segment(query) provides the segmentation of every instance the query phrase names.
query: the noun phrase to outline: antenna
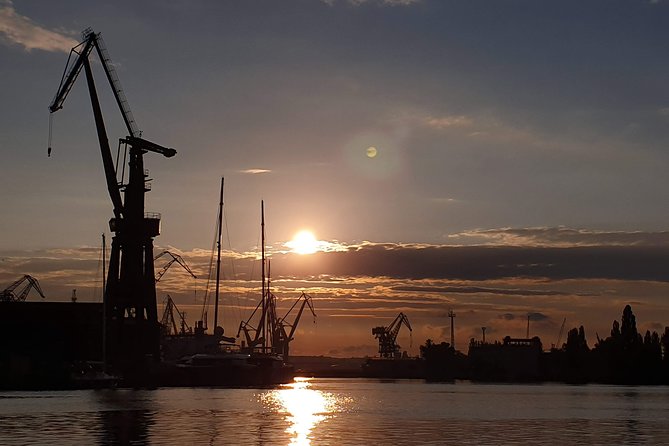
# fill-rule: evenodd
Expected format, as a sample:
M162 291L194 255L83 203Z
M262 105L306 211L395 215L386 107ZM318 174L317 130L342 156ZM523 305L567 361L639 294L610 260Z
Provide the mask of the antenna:
M448 315L451 321L451 330L450 334L451 338L451 346L455 351L455 346L454 341L455 343L454 332L454 319L457 315L452 311L454 310L449 310Z

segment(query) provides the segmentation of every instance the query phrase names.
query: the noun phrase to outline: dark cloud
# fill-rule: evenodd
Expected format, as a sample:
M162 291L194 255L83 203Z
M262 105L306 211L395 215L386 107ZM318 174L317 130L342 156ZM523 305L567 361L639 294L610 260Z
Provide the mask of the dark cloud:
M439 279L482 280L518 278L538 278L554 280L577 279L603 279L667 281L666 266L669 262L669 246L636 245L628 246L586 246L564 247L508 246L463 246L376 244L363 244L342 252L317 253L307 257L288 254L274 255L273 270L274 275L297 277L331 275L338 277L355 276L387 277L407 279L419 279L432 278Z
M530 312L532 313L528 313L528 317L529 317L531 321L545 321L550 319L550 317L544 314L536 312Z
M512 289L484 287L470 286L421 286L401 285L390 288L394 291L417 292L442 293L475 294L494 294L520 296L555 296L572 295L575 294L561 291L549 290Z
M500 314L499 318L505 320L509 320L507 321L514 320L516 316L510 313L506 313L501 315Z

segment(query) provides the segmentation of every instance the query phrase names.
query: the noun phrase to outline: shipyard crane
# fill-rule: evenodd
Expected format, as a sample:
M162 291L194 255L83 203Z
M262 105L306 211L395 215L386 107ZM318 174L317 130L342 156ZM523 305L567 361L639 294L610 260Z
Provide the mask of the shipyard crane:
M412 333L412 328L407 316L404 313L400 312L393 322L388 327L380 326L372 328L372 333L379 341L379 353L381 357L388 358L395 358L400 356L400 346L395 342L400 329L403 323Z
M43 299L45 297L37 280L29 275L24 275L0 293L0 302L21 302L25 301L31 289L35 289ZM25 285L17 292L17 290L25 281Z
M294 339L294 335L300 320L302 313L307 305L310 310L315 320L316 316L312 302L312 297L303 292L293 304L283 317L277 320L276 327L277 331L275 337L276 343L275 350L279 353L283 354L286 359L289 355L289 343ZM291 313L298 305L302 301L296 316L292 323L288 322L287 319Z
M148 152L157 153L166 157L173 157L177 151L143 139L134 119L101 35L88 28L82 33L83 41L71 50L58 90L49 107L51 114L61 109L83 67L86 77L102 159L107 188L113 205L113 217L109 222L110 230L114 233L105 292L105 319L106 335L105 349L107 357L113 365L134 367L150 354L155 361L160 358L159 325L157 313L153 253L153 238L160 234L160 214L144 212L145 193L150 190L148 172L144 168L143 155ZM110 148L91 65L92 53L94 48L111 88L129 135L119 140L116 167ZM125 178L126 168L118 165L122 145L124 149L124 164L127 157L127 182ZM120 168L120 182L117 173Z
M166 255L170 256L171 258L156 275L155 282L158 283L162 277L173 264L176 263L180 265L185 270L195 279L197 279L197 277L192 271L181 256L177 254L172 253L166 250L154 257L154 262L160 258Z
M187 325L185 318L185 312L181 312L178 308L169 294L167 296L165 307L161 321L161 328L164 335L184 335L192 333L192 329ZM178 316L179 322L178 327L174 314L175 310Z

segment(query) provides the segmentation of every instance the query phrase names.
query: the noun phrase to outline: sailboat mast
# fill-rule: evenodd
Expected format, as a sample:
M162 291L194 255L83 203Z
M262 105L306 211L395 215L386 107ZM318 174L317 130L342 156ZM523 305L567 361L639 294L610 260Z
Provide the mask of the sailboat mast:
M224 180L222 176L221 180L220 197L219 204L218 223L217 246L217 261L216 274L215 297L214 326L214 334L218 325L219 294L220 265L221 261L221 240L222 226L223 204Z
M106 347L107 339L107 322L106 311L107 304L106 281L106 238L104 233L102 233L102 353L103 371L107 372L107 345Z
M266 318L266 285L265 281L266 275L265 268L266 264L265 255L265 232L264 209L264 201L261 199L261 256L262 286L262 294L261 301L262 305L261 322L262 351L265 351L267 345L266 338L266 331L265 326L267 321Z

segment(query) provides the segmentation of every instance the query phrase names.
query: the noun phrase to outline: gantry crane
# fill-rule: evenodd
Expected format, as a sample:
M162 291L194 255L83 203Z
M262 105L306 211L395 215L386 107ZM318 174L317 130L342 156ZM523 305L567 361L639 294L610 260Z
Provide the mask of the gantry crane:
M407 316L404 313L400 312L393 322L388 327L380 326L372 328L372 333L379 341L379 353L381 357L388 358L395 358L400 356L400 346L395 342L400 329L403 323L412 333L411 326Z
M312 297L303 292L293 304L284 317L277 319L275 341L275 350L283 355L286 359L289 355L289 343L294 339L294 335L305 307L308 306L315 320L316 316L312 302ZM287 319L293 310L296 308L300 301L302 302L293 322L291 323L287 321Z
M173 157L177 151L143 139L133 117L116 73L101 36L89 28L82 33L83 41L72 49L56 95L49 107L51 114L61 109L80 72L84 68L93 112L107 186L112 203L114 216L109 223L110 229L114 234L105 293L105 353L110 363L124 367L139 363L149 354L158 361L160 352L153 256L153 238L160 234L160 214L144 214L145 193L150 189L148 174L144 169L143 155L148 152L158 153L166 157ZM125 150L124 161L128 153L128 177L125 183L125 167L114 164L95 84L90 59L94 48L110 85L129 135L119 140L119 156L123 145ZM117 175L119 168L122 172L120 182Z
M160 258L166 255L170 256L171 258L156 275L155 282L158 283L162 277L167 271L175 262L181 266L195 279L197 279L197 277L192 271L181 256L177 254L172 253L169 251L164 251L154 257L154 262Z
M0 302L21 302L25 301L31 289L35 289L43 299L45 297L37 280L29 275L24 275L0 293ZM17 288L26 281L26 285L17 292L16 293Z

